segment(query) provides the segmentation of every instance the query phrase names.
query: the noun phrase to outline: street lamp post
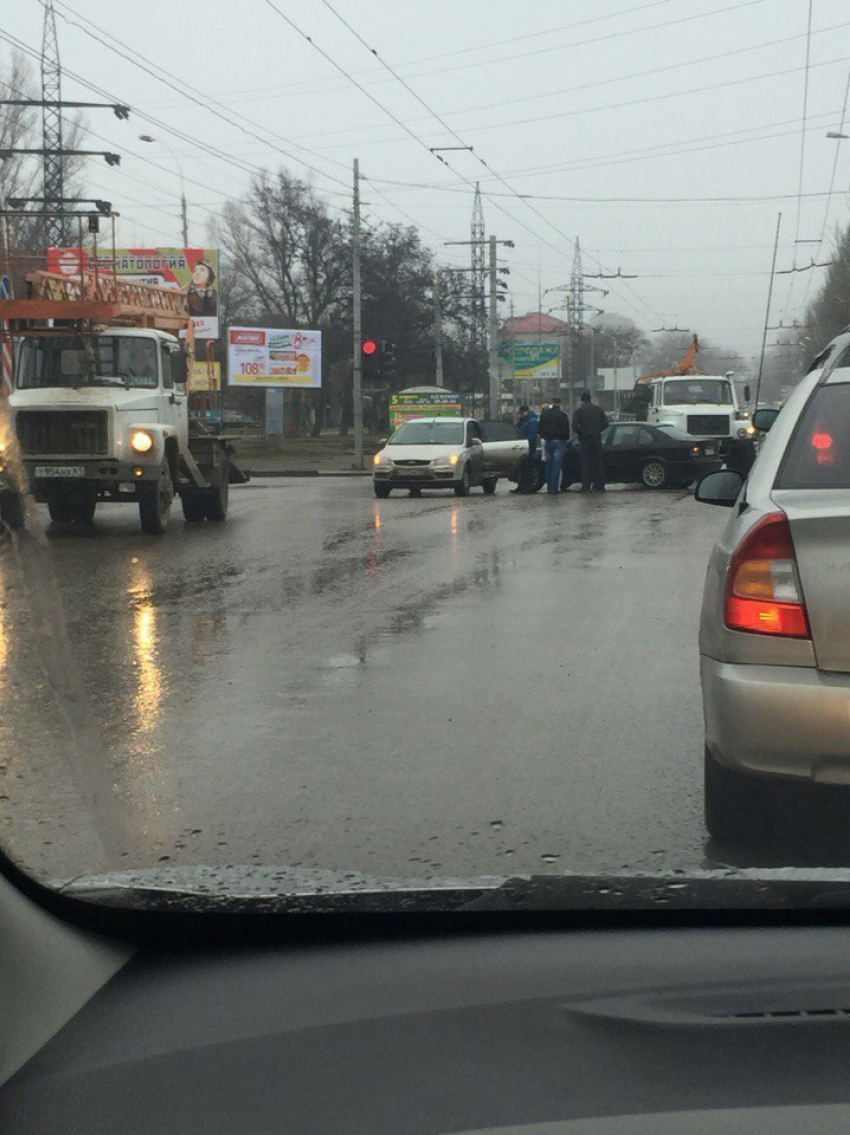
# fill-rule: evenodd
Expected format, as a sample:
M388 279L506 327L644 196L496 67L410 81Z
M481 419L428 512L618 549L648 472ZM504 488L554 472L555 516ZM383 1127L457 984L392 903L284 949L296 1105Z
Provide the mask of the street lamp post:
M173 157L179 172L181 187L181 207L182 239L184 248L189 247L188 236L188 222L184 175L181 163L176 153L169 144L162 140L146 134L138 136L140 141L151 144L157 144L163 146Z

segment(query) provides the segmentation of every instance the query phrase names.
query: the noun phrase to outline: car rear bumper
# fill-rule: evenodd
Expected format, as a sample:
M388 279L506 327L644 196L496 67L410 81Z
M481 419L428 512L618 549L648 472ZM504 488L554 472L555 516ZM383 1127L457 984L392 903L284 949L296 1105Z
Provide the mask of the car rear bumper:
M702 655L701 672L707 748L718 762L739 771L805 779L817 783L850 785L850 674L827 674L812 667L772 666L723 663Z

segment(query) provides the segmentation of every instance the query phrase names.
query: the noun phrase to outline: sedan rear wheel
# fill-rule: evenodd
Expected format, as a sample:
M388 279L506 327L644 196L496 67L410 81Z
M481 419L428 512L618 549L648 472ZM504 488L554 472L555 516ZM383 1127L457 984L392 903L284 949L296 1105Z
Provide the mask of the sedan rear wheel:
M644 464L641 473L641 480L645 487L652 489L659 489L663 488L667 485L669 477L667 465L663 460L656 458L652 458Z

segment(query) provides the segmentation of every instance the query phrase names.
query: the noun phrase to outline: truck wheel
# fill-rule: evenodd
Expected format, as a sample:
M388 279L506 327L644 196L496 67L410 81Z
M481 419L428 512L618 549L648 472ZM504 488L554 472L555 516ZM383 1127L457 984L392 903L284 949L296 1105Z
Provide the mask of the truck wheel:
M468 496L470 491L470 477L469 468L468 465L464 468L460 484L456 485L454 489L455 495L463 497Z
M69 504L70 510L70 517L73 522L83 525L90 525L93 521L95 514L97 502L97 497L93 494L71 497Z
M23 500L18 494L12 491L3 491L0 495L0 523L11 531L17 531L24 527L25 512Z
M497 478L486 478L482 483L483 492L488 495L491 495L495 493L497 485Z
M164 460L161 466L159 478L156 483L147 483L139 486L139 504L141 528L146 535L160 535L164 533L168 524L173 496L173 486L168 461Z
M384 484L374 483L374 493L377 498L384 499L389 497L391 490L391 486Z
M205 503L200 490L188 488L181 493L181 502L184 519L188 522L194 523L203 521L205 518Z
M72 511L70 499L65 497L54 497L47 500L48 509L51 521L55 523L70 523L72 519Z
M213 522L221 522L225 520L227 515L229 498L229 472L227 459L225 456L219 470L219 484L204 492L205 514L207 519Z
M667 485L669 476L667 465L663 460L656 458L652 458L644 464L641 473L641 480L644 486L651 489L662 489Z

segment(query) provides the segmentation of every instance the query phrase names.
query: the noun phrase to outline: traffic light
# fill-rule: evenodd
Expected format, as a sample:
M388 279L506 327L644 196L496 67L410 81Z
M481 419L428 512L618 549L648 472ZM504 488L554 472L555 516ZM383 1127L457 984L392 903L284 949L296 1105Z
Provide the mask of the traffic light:
M380 357L381 361L381 378L390 385L394 384L396 377L396 344L390 341L382 340L381 345Z
M367 338L361 342L361 348L363 356L367 358L371 358L377 354L379 349L378 344L375 340Z

